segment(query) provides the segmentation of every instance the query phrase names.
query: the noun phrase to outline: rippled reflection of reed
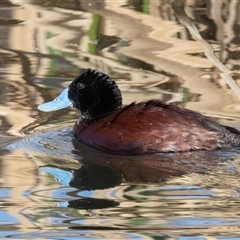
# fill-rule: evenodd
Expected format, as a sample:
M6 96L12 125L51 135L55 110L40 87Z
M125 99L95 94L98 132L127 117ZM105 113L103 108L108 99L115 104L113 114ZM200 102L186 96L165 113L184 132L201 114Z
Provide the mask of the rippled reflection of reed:
M78 1L61 5L56 1L51 3L42 1L38 2L29 1L26 7L8 7L3 13L6 23L0 26L2 31L6 33L0 47L3 61L2 72L6 74L3 79L8 79L8 83L3 94L5 99L13 99L14 106L9 100L3 104L2 114L5 121L9 122L13 127L5 126L11 134L23 135L22 129L27 126L38 118L38 112L34 111L39 103L53 95L54 91L47 90L44 86L59 88L67 85L69 79L77 75L82 69L89 68L98 69L107 73L117 80L123 92L125 103L151 98L161 98L168 101L180 103L211 115L223 118L238 117L238 102L233 92L230 91L214 65L203 54L203 49L200 43L193 41L186 28L180 25L169 2L161 1L152 1L143 12L139 11L140 5L135 2L131 7L120 2L103 1L92 3ZM190 4L185 4L186 13L191 17L195 17L195 24L200 30L202 37L212 45L218 58L234 72L234 78L238 80L237 59L238 24L237 20L238 6L237 1L227 4L223 2L211 2L207 4L196 1L194 6ZM17 115L22 117L21 123L15 121L16 117L15 108L19 109ZM223 31L228 33L224 38ZM51 11L55 5L55 12ZM19 20L12 23L12 19ZM221 19L227 19L226 23Z

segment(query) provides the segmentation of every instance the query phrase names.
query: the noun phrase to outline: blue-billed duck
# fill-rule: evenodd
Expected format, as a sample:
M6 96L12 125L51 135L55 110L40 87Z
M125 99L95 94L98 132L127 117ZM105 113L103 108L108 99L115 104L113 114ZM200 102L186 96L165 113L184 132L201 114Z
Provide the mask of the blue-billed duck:
M57 98L50 102L45 103L38 106L39 110L47 112L53 111L67 107L75 107L82 113L74 126L74 133L76 138L81 142L92 147L109 153L126 155L165 152L183 152L195 150L213 150L240 146L240 131L231 127L225 126L220 124L211 118L196 112L173 105L169 104L157 99L135 103L135 102L123 107L121 91L116 84L107 74L89 69L87 69L70 84Z

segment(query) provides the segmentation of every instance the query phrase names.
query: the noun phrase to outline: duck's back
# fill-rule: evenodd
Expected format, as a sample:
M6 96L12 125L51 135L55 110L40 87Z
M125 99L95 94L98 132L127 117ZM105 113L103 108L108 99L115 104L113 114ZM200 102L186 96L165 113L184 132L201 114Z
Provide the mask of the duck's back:
M74 128L74 133L78 140L88 145L107 152L118 154L138 154L145 153L168 152L199 150L211 150L240 145L240 131L221 125L212 119L198 113L159 101L152 100L147 102L137 103L133 103L119 110L113 114L105 118L95 122L86 121L79 119Z

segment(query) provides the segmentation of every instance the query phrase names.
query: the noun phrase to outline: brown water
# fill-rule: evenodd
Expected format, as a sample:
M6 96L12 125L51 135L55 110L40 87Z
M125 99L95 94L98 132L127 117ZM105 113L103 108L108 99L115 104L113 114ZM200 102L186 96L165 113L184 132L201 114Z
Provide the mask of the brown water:
M89 1L5 0L0 2L0 83L0 127L0 238L25 239L162 239L240 239L240 209L239 166L240 148L213 152L196 152L181 154L160 154L152 156L138 156L126 157L106 154L80 144L73 138L72 127L79 114L78 110L71 109L50 113L45 113L37 111L37 105L53 98L80 73L88 67L107 73L117 82L123 93L124 104L154 98L158 98L212 116L221 123L240 128L239 52L240 30L239 24L240 8L239 1L188 1L182 6L183 1L176 1L172 8L170 1L127 1L121 0Z

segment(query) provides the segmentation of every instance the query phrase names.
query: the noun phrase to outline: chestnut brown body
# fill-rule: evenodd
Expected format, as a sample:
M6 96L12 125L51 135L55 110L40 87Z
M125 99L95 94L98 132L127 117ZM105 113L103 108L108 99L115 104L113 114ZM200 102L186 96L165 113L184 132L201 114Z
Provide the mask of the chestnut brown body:
M221 148L231 147L240 145L240 132L235 129L221 125L212 119L196 112L176 106L164 103L157 100L150 100L150 101L139 103L133 103L100 120L96 121L86 120L79 118L75 125L74 130L75 137L81 142L92 147L111 153L118 154L138 154L164 152L182 152L194 150L215 150Z

